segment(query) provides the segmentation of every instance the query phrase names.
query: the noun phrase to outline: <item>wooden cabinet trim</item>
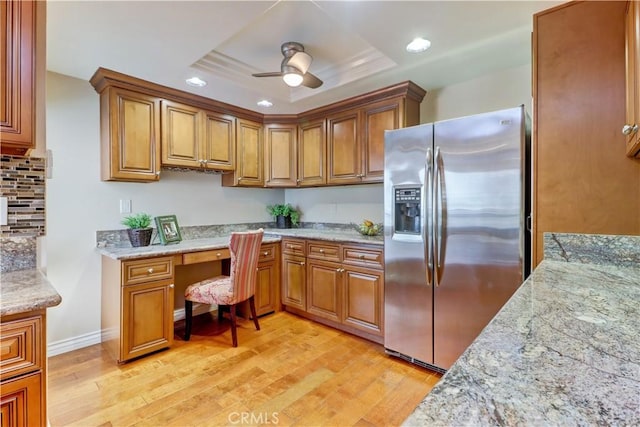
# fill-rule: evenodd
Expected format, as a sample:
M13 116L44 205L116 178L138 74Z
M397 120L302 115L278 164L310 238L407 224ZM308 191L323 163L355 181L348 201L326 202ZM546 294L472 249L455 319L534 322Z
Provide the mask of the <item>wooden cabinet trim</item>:
M4 380L11 377L28 373L40 369L43 362L41 359L43 350L41 340L42 332L42 316L38 315L0 323L0 341L1 345L0 364L0 379Z

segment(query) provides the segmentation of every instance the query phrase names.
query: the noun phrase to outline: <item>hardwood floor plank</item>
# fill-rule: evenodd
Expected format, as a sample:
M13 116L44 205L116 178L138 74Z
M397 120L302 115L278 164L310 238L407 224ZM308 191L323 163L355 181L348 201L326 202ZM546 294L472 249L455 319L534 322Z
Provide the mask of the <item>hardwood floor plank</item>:
M182 332L178 326L172 349L158 352L122 365L116 365L100 344L49 358L49 417L52 426L182 426L257 425L300 426L398 425L405 419L439 379L440 375L386 355L382 346L285 312L280 312L260 318L261 330L256 332L251 321L242 318L238 334L239 347L231 348L230 333L223 324L215 324L210 331L205 326L188 342L182 341Z

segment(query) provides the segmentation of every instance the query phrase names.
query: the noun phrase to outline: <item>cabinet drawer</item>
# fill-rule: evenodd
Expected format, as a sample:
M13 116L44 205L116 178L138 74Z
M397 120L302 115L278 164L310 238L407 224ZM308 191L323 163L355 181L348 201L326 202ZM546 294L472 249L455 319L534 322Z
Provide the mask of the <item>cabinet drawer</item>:
M382 269L384 264L383 252L381 249L346 246L343 249L343 263L348 264L364 266Z
M306 255L305 245L305 241L302 240L284 239L282 241L282 249L284 253L289 254L302 255Z
M259 262L273 261L275 258L276 248L274 244L271 244L267 245L263 245L261 246Z
M142 283L152 281L167 279L172 279L174 274L173 257L158 257L156 258L144 259L140 260L126 261L123 264L123 285L129 285Z
M23 374L40 369L42 365L41 357L42 347L41 339L42 329L42 316L31 317L7 322L0 324L0 340L1 344L0 365L0 378L4 379Z
M230 257L230 252L228 248L219 249L204 251L188 253L183 254L183 265L205 262L227 259L231 258Z
M308 242L307 251L309 258L319 259L323 260L341 262L340 246L336 244L329 244L322 242Z

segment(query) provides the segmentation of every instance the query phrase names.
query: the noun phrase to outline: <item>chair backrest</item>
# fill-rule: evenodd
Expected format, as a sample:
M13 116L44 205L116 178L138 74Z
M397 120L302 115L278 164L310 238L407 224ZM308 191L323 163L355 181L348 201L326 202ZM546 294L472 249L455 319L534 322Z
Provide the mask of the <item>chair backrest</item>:
M231 257L230 276L233 287L234 303L241 302L254 295L257 276L257 268L263 235L263 228L256 231L240 232L232 232L229 246Z

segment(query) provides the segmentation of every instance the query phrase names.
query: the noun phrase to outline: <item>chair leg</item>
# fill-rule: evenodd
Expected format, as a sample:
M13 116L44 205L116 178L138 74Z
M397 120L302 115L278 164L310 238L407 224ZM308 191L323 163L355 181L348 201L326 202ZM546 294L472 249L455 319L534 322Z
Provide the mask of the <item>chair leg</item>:
M192 323L192 314L193 302L188 300L185 300L185 330L184 339L185 341L189 341L191 333Z
M232 337L233 347L237 347L237 340L236 319L236 304L234 304L229 306L230 312Z
M218 316L218 321L221 321L223 318L223 310L224 306L220 305L218 305L218 310L217 308Z
M255 305L254 296L249 297L249 303L252 317L253 317L254 322L256 329L256 330L260 330L260 327L258 322L258 318L257 318Z

